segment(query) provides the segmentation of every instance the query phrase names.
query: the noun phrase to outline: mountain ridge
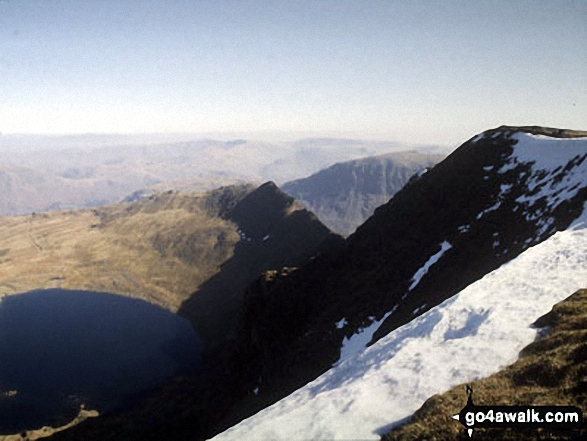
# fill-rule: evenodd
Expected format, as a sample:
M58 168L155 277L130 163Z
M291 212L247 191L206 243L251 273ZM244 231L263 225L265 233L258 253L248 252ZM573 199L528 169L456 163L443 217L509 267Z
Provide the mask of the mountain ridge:
M534 192L534 183L543 173L526 162L514 163L512 168L505 167L514 155L516 144L525 142L525 130L497 128L471 139L427 173L409 183L350 236L342 250L322 259L317 259L296 272L269 282L261 280L249 288L249 309L242 334L256 336L242 343L246 350L241 359L256 360L257 367L250 370L259 378L248 383L250 389L258 387L259 396L267 390L267 401L273 402L297 389L327 370L339 359L342 342L392 311L375 332L372 343L443 301L519 254L530 246L567 227L582 212L587 193L585 182L571 196L549 207L546 198L525 202L521 198ZM585 152L579 159L565 158L560 169L550 170L556 175L548 175L552 182L564 182L564 175L584 171ZM413 277L440 248L445 240L452 245L437 263L431 266L423 279L412 290ZM347 324L340 329L334 325L344 319ZM280 323L282 328L278 332L271 323ZM234 420L243 418L236 410Z
M56 439L74 439L78 432L98 440L116 432L129 439L183 439L188 436L204 439L219 433L313 381L339 362L345 342L355 342L367 331L369 337L354 348L355 353L373 345L394 330L420 316L535 245L566 229L583 211L587 193L585 140L561 139L530 134L524 129L502 127L489 130L472 138L428 172L414 178L386 204L382 206L342 244L315 256L297 268L267 272L247 288L244 313L236 334L238 338L217 348L206 361L217 371L207 381L215 386L213 390L196 381L177 381L174 387L161 392L149 405L130 414L87 423ZM147 423L155 412L160 412L157 425ZM165 412L157 403L166 402L170 410ZM129 421L137 422L133 430L126 430Z
M583 285L587 261L587 210L568 230L558 232L493 271L447 300L381 338L378 342L335 364L333 368L287 397L218 436L213 440L252 439L376 439L391 427L402 422L421 406L426 398L460 384L486 376L515 361L521 349L535 340L540 331L531 325L551 309L552 305L564 299ZM533 365L516 375L524 384L530 384L540 378L545 382L557 382L549 374L559 377L564 371L554 364L542 366ZM450 417L457 412L445 414L445 422L450 423ZM582 373L580 368L576 374L577 382ZM581 342L579 331L574 342ZM433 428L426 433L433 438ZM578 366L579 360L567 364ZM582 353L579 345L578 356Z
M312 212L333 231L345 236L349 235L372 214L377 207L385 203L417 173L424 172L426 168L435 166L444 156L419 153L415 151L403 151L383 154L335 164L310 176L285 183L281 186L282 190L294 197Z
M0 217L0 229L3 233L0 243L0 295L9 295L41 288L62 288L110 292L143 299L175 312L209 279L219 272L233 257L237 249L242 258L255 258L256 266L239 272L242 291L249 278L253 279L263 271L282 264L297 265L304 255L318 249L317 245L331 233L319 221L271 183L256 188L251 185L229 186L203 193L190 193L170 191L155 194L134 202L115 204L87 210L57 211L12 217ZM251 212L258 212L259 206L250 202L257 196L276 214L265 222L266 229L276 229L274 240L257 249L242 236L243 227L247 231L246 217ZM282 238L289 240L287 247L279 248ZM294 228L295 232L285 233L286 228ZM293 242L300 246L299 250L294 249ZM297 224L289 219L294 215Z

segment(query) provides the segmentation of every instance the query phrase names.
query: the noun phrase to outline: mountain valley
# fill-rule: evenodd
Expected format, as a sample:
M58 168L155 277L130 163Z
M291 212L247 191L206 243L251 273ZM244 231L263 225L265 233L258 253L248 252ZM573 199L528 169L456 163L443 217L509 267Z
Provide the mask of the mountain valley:
M543 261L554 273L568 256L578 256L568 288L549 298L521 329L549 310L552 305L584 286L578 282L586 267L579 241L572 238L584 209L587 196L585 160L587 156L586 133L538 127L501 127L474 137L429 171L413 179L342 244L332 246L297 268L285 268L267 272L248 287L234 336L209 352L203 361L208 370L204 377L179 379L155 393L151 398L132 411L87 422L57 435L55 439L107 439L111 436L127 439L207 439L235 426L220 437L231 439L231 433L240 439L249 427L263 431L262 415L268 415L271 423L289 404L281 398L301 396L304 387L343 370L354 376L353 366L369 354L381 359L376 349L407 326L415 331L414 337L434 328L434 323L424 324L442 304L454 302L457 294L483 285L485 277L508 267L517 275L516 264L557 243L559 234L570 232L569 251L559 250L564 260ZM331 430L341 424L328 425L344 414L343 410L332 410L334 418L322 418L310 410L314 422L294 419L282 424L271 426L271 438L291 437L288 429ZM465 340L474 326L483 324L491 310L475 303L453 327L451 341ZM344 406L345 401L329 400L319 387L309 394L312 399L299 401L296 405L303 412L307 403ZM492 366L493 372L516 358L515 353L533 339L534 329L507 352L509 358ZM376 438L399 422L391 415L377 427L365 427ZM412 411L418 408L432 391L409 392L420 399ZM469 379L456 373L447 387ZM521 293L531 292L524 276L520 276ZM371 391L372 400L385 402L385 395ZM346 389L328 385L326 390L344 394ZM397 388L411 380L407 377L397 381ZM508 293L487 293L507 299ZM471 372L459 366L455 372ZM262 409L266 410L236 426ZM492 372L479 370L481 377Z
M344 241L271 183L260 186L229 186L200 195L172 192L136 197L133 202L76 212L54 212L2 219L5 236L0 267L6 268L0 285L5 295L36 287L69 287L106 290L142 298L189 318L204 344L201 372L176 378L152 392L129 410L105 414L53 435L53 439L152 439L242 439L248 436L288 439L303 433L306 438L377 438L402 424L432 395L492 374L517 360L517 353L535 338L537 331L529 326L556 304L585 285L584 212L587 199L587 133L547 128L502 126L475 136L434 167L415 176ZM519 382L528 382L533 371L528 369Z
M306 1L0 0L0 441L315 441L587 440L587 1L335 0Z

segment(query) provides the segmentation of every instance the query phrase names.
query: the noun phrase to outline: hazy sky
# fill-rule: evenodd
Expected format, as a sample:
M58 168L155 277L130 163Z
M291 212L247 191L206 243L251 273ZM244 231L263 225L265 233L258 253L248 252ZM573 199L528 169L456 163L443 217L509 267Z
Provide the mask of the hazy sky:
M279 132L299 131L374 137L414 142L460 143L473 134L501 124L538 124L587 130L587 4L586 0L404 1L287 0L275 1L71 0L0 0L0 133Z

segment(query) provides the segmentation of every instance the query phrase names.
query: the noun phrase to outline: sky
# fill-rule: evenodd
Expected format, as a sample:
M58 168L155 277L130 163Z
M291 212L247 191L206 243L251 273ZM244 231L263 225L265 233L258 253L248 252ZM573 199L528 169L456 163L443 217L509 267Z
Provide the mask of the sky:
M584 0L508 1L282 0L141 1L129 0L0 0L0 132L4 134L25 133L61 134L76 133L305 133L450 145L459 144L479 132L500 125L543 125L587 130L587 4Z

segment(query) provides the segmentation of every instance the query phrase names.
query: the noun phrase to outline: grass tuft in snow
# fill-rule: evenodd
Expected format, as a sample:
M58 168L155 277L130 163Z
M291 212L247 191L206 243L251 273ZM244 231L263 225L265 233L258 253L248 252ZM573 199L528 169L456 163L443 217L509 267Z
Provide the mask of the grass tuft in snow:
M582 289L554 306L550 312L537 320L535 325L541 329L540 338L523 349L519 361L491 376L472 383L474 400L476 405L568 405L577 406L587 412L587 289ZM418 439L451 440L464 438L464 427L446 417L459 412L465 404L467 395L464 384L428 399L406 424L397 428L383 437L383 441ZM513 430L495 429L475 430L474 436L475 440L492 440L581 439L579 433L552 432L541 429Z

